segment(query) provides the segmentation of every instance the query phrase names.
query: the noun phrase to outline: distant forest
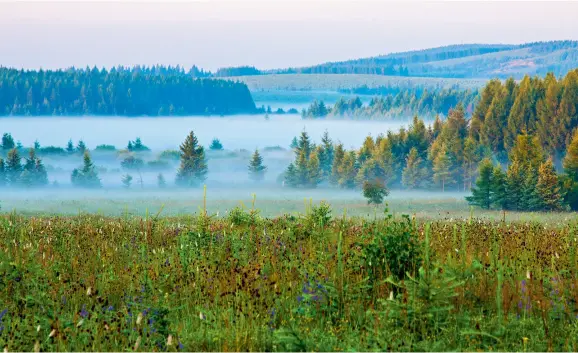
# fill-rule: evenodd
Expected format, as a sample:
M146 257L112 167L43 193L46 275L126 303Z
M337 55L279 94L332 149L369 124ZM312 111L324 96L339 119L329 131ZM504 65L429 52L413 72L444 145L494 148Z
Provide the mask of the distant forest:
M418 115L423 118L433 119L438 114L447 115L451 109L461 103L465 108L466 114L471 115L474 105L478 99L480 93L476 90L466 90L444 89L431 91L419 89L401 91L396 94L389 94L372 98L368 105L363 105L359 97L346 100L342 97L331 107L327 107L323 101L315 101L306 109L302 110L302 118L307 119L315 119L328 117L333 118L341 118L383 120L399 118L405 118L409 116Z
M114 68L109 71L96 69L75 69L52 71L28 71L5 68L0 68L0 115L114 115L137 116L195 115L255 113L257 110L248 87L243 83L227 80L196 78L207 74L195 67L186 74L181 68L156 66L149 68Z

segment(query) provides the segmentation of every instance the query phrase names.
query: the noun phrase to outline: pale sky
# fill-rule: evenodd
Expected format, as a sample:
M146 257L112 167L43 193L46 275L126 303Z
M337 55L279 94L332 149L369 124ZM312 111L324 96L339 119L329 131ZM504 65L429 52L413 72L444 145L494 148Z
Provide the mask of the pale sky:
M213 70L219 67L249 65L264 69L310 65L328 61L336 61L401 51L464 43L520 43L532 41L567 39L578 40L578 1L570 2L489 1L479 2L391 1L289 0L245 1L219 0L163 2L155 1L61 1L0 1L0 66L32 68L54 68L94 66L107 67L118 65L155 64L196 66Z

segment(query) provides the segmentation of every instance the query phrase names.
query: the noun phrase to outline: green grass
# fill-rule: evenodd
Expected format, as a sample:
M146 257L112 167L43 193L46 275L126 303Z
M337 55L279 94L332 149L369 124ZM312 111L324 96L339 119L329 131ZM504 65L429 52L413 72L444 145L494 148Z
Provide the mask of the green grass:
M343 351L347 350L438 351L574 351L578 348L576 235L576 222L497 222L478 219L425 221L418 218L355 216L324 204L304 204L299 214L264 219L255 199L219 218L209 212L203 201L197 215L171 217L152 212L144 216L103 216L97 215L29 217L14 213L0 216L0 346L10 351L160 351Z

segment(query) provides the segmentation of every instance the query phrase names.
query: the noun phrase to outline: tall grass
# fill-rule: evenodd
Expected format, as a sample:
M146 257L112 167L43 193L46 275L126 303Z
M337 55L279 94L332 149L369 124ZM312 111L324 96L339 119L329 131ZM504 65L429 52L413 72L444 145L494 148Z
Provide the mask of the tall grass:
M576 225L482 221L474 218L462 221L439 220L426 222L406 217L359 218L333 215L327 204L309 204L305 215L262 218L254 202L248 211L240 207L219 218L208 213L205 205L199 214L187 217L135 216L110 217L94 215L30 217L13 214L0 216L0 347L12 351L129 351L342 351L349 350L572 351L578 350L578 281L576 271Z

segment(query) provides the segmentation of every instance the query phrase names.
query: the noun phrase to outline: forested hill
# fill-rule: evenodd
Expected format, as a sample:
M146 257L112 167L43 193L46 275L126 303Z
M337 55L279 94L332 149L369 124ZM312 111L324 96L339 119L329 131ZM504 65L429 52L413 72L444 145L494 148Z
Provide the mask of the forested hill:
M241 113L253 113L257 110L251 94L245 83L215 79L200 79L184 74L161 73L149 70L122 70L74 69L63 71L28 71L5 68L0 68L0 115L114 115L139 116L236 114Z
M526 74L542 76L549 72L553 72L557 76L563 75L570 70L578 67L578 41L552 41L550 42L539 42L515 45L469 44L448 46L422 50L397 53L373 57L337 62L330 62L309 67L293 68L271 71L267 73L298 74L370 74L392 76L436 77L455 78L505 78L509 77L520 78Z

